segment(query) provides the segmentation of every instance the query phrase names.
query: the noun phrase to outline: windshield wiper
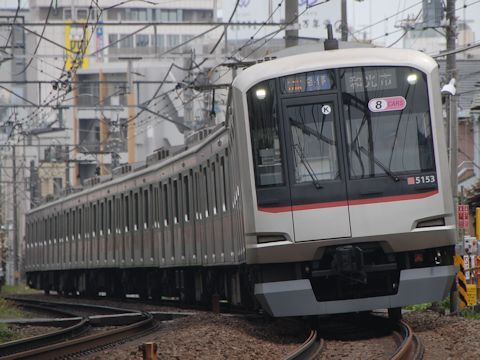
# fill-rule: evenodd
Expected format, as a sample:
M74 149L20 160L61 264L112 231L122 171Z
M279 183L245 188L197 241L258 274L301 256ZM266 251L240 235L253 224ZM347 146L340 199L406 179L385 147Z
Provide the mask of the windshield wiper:
M308 160L305 156L303 152L303 151L298 144L294 144L293 147L296 152L298 155L307 172L311 178L314 185L316 189L320 189L324 187L320 184L320 181L316 176L315 172L314 172L312 167Z
M365 148L359 144L358 148L364 153L378 166L390 177L394 180L392 181L398 182L400 179L397 175L393 174L384 164L377 159L371 151L369 151Z

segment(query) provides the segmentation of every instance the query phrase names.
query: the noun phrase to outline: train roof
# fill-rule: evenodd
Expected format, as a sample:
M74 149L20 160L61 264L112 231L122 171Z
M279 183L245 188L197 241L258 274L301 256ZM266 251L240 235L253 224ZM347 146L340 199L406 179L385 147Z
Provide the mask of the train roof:
M62 204L62 203L78 197L82 197L107 187L120 184L125 181L146 175L150 173L172 164L186 156L187 156L200 150L209 144L226 130L224 123L222 126L216 126L218 127L202 141L189 147L184 151L178 153L159 162L147 167L124 175L99 184L87 189L83 189L80 191L41 205L28 211L27 214L33 214L44 209Z
M430 72L438 65L434 59L427 55L419 51L403 49L371 48L357 48L353 49L344 49L325 51L311 52L285 57L263 62L252 66L246 69L235 78L232 86L243 92L245 92L254 85L262 81L287 75L322 69L327 69L357 66L381 66L390 65L409 66L417 68L426 72Z

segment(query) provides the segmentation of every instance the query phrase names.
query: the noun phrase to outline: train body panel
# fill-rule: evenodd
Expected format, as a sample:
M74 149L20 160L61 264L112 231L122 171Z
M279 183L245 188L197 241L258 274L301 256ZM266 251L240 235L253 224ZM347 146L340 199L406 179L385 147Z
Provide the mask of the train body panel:
M201 142L148 167L32 210L27 218L27 272L30 283L37 287L67 292L102 291L114 294L136 292L142 296L171 296L188 301L204 300L215 292L231 303L252 305L255 299L274 316L310 315L394 307L443 298L454 279L452 258L455 230L443 127L437 64L426 55L412 51L393 49L352 49L304 54L258 64L240 73L232 85L225 127L218 127Z

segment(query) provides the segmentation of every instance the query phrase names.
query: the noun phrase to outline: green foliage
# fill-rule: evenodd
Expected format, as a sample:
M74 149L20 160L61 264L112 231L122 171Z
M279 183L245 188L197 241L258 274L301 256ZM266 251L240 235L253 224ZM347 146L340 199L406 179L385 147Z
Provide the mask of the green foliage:
M21 311L11 302L0 298L0 318L14 318L25 317L25 314Z
M9 329L6 324L0 324L0 343L2 343L14 340L17 338L16 334Z
M424 311L428 309L432 306L432 303L422 303L424 304L419 304L411 305L403 307L403 309L413 311Z
M16 285L9 285L5 284L1 289L1 293L4 294L26 294L37 293L41 293L41 291L29 288L29 287L24 284Z
M468 319L473 320L479 320L480 318L480 311L477 310L473 307L469 307L460 311L460 315Z

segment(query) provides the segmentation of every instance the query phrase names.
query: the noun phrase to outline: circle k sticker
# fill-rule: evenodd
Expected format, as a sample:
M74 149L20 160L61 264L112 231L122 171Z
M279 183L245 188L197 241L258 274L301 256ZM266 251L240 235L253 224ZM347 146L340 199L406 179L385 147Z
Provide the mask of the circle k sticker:
M368 103L368 107L370 111L375 112L379 112L396 111L403 110L406 106L406 101L404 97L400 96L392 96L394 97L377 98L371 99Z

